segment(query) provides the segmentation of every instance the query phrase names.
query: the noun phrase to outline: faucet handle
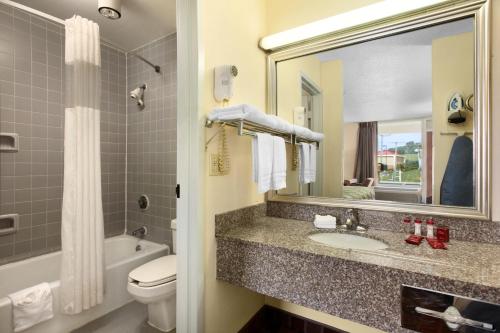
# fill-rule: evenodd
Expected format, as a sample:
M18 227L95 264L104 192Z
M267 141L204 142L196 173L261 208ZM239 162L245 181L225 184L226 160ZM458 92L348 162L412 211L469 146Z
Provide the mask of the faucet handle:
M348 208L345 213L345 215L346 219L350 219L352 223L357 221L357 212L356 210L352 208Z

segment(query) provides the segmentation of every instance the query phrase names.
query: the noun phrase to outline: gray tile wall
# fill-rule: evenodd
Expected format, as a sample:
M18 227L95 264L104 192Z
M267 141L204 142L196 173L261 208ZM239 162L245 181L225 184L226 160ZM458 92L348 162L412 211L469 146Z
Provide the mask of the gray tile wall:
M18 133L20 137L20 150L16 153L0 153L0 214L20 213L20 230L14 235L0 236L0 264L59 249L63 168L63 144L64 102L63 90L64 70L64 32L63 27L0 3L0 131ZM102 85L103 89L101 115L103 201L106 236L122 233L124 229L125 207L125 170L126 114L125 96L126 65L125 54L102 46Z
M101 70L102 86L101 109L101 145L102 189L105 233L107 237L123 233L125 226L125 197L126 143L126 100L127 96L126 87L126 54L109 47L101 46Z
M137 58L131 55L127 56L128 87L129 91L144 83L148 84L145 93L145 108L141 111L130 97L128 101L127 180L127 227L128 233L142 225L148 226L149 234L146 238L158 242L166 243L171 245L172 241L170 226L170 220L175 218L176 150L176 36L172 35L162 38L135 51L152 62L161 66L161 74L156 74L152 68ZM146 194L150 200L150 208L142 212L138 207L137 200L141 194Z

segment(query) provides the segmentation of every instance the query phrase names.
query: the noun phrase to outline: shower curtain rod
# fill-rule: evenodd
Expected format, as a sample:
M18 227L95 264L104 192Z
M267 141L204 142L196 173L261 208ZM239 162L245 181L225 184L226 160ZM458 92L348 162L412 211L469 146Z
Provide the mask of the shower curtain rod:
M10 0L0 0L0 3L22 10L31 14L36 15L43 18L53 22L65 26L65 21L59 18L43 12L21 4L15 2ZM153 67L156 73L161 73L161 67L152 63L143 57L139 55L134 52L127 52L119 47L102 38L101 39L101 43L107 46L115 49L120 51L124 53L128 53L138 58L152 67Z
M0 0L0 3L6 4L6 5L17 8L30 13L44 18L57 23L64 25L64 20L58 18L40 11L24 5L8 0Z
M0 3L19 9L29 13L43 18L53 22L65 26L65 21L59 18L43 12L21 4L15 2L10 0L0 0ZM113 48L122 52L126 54L126 51L117 46L102 38L101 39L101 43L109 47Z

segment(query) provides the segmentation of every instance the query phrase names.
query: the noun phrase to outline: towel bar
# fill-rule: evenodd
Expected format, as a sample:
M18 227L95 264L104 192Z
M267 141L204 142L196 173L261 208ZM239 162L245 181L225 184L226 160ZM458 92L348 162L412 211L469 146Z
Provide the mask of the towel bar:
M207 118L205 125L208 128L212 128L214 123L220 124L221 128L228 126L238 128L238 136L256 136L257 133L267 133L275 136L279 136L284 138L286 143L295 145L301 142L311 143L315 143L319 150L319 141L310 140L310 139L303 138L294 134L281 131L277 130L258 124L245 120L217 121L212 121ZM205 150L207 149L210 142L220 133L220 129L207 140L205 146Z

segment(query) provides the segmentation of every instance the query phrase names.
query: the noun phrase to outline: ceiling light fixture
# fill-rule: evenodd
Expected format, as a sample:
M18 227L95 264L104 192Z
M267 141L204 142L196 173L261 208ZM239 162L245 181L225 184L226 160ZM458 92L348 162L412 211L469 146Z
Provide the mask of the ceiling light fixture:
M386 18L414 10L434 5L447 0L385 0L380 2L347 12L307 24L262 38L259 44L262 49L267 50L274 50L280 48L312 38L321 36L348 28Z
M100 14L109 19L114 19L112 20L119 19L121 16L121 0L98 0L98 10Z

